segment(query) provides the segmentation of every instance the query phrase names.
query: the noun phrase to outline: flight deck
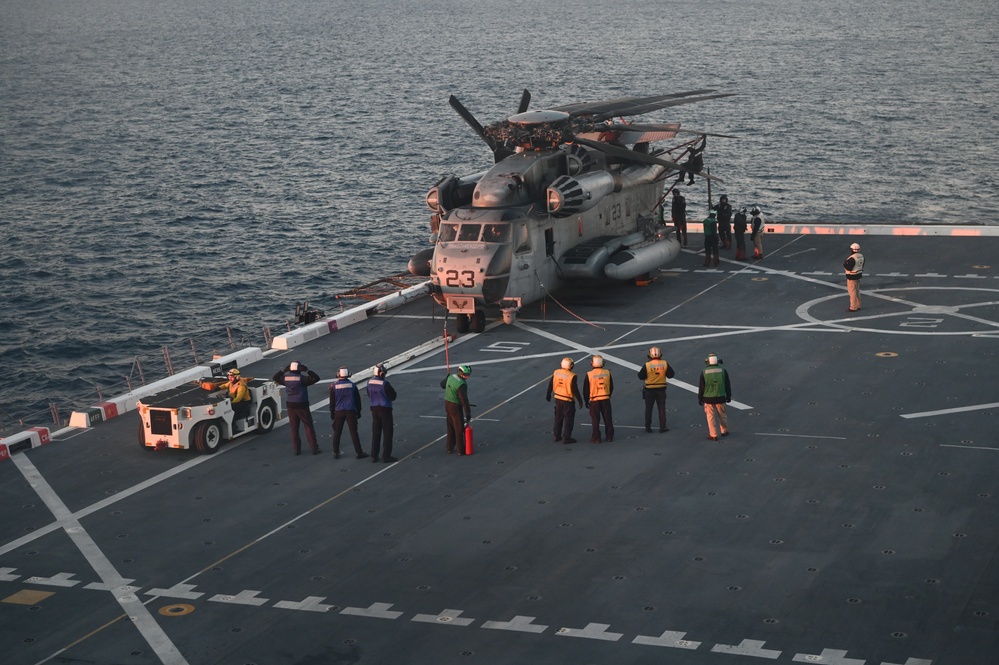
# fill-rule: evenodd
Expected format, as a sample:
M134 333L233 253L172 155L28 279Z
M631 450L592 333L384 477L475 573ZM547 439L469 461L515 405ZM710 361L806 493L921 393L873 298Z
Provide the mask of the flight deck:
M240 369L264 378L297 359L324 380L309 390L323 454L294 456L284 418L271 431L225 443L216 455L144 450L135 443L139 417L130 412L88 429L62 430L52 442L0 463L0 661L14 665L43 663L271 665L281 663L660 663L708 665L805 662L832 665L994 665L999 659L999 379L999 260L999 237L863 237L862 310L850 313L841 266L852 238L792 234L765 237L764 259L737 263L725 249L720 267L703 267L695 242L649 284L566 289L524 308L513 326L497 322L443 344L454 322L427 296ZM341 364L357 373L435 339L442 343L388 370L396 392L394 465L354 459L346 432L342 459L333 459L327 390ZM602 356L613 377L614 442L590 443L590 415L577 410L572 445L554 443L552 405L545 400L547 382L563 357L573 358L581 382L594 353ZM469 364L475 450L472 456L446 455L442 378L459 364ZM696 392L707 354L716 352L731 376L730 436L711 442ZM654 345L677 372L667 391L668 432L645 432L640 368ZM364 398L360 444L370 450L370 418Z

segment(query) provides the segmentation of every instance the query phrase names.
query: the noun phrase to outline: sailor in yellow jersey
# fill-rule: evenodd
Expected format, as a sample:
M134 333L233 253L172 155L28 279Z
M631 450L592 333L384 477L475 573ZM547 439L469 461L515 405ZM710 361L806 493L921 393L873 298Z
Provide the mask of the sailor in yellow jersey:
M574 364L571 358L562 358L560 369L556 369L548 385L546 398L550 403L553 393L556 399L554 413L554 420L553 431L554 441L569 444L577 442L571 436L574 423L574 416L577 405L582 406L583 401L578 389L576 374L571 371Z
M603 420L607 442L613 441L614 431L610 398L613 391L613 381L610 371L604 367L604 359L598 355L594 355L591 362L593 369L585 376L583 389L584 403L589 409L591 418L592 428L591 443L601 443L600 424L601 417Z
M638 378L644 381L643 395L645 403L645 412L644 421L646 432L651 432L652 414L653 405L657 405L659 418L659 432L667 432L665 403L666 397L667 380L675 375L674 369L662 358L661 348L654 346L648 352L648 360L638 373Z

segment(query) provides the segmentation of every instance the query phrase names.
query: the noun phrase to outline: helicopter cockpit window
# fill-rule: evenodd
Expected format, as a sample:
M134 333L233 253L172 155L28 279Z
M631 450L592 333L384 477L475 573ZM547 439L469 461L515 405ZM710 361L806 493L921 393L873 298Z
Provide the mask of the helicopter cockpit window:
M439 241L446 242L454 241L457 236L458 225L445 223L441 225L439 235Z
M459 230L457 240L460 241L478 241L482 224L467 224L462 224Z
M515 252L519 254L530 251L531 247L530 242L530 238L527 226L524 224L516 224L514 243L516 247Z
M509 241L511 233L509 224L486 224L483 229L482 242L503 243Z

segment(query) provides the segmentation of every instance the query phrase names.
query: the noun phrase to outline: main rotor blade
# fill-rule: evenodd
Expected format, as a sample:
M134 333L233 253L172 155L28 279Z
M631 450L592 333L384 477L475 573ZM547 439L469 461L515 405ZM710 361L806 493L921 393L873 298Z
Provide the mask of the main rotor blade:
M727 138L740 138L736 136L714 133L697 130L681 129L677 128L675 124L665 123L640 124L620 123L613 123L605 126L607 131L616 131L629 132L629 131L640 132L673 131L678 133ZM603 129L604 125L599 127Z
M712 88L691 91L646 97L627 97L601 101L586 102L557 107L552 109L568 113L573 116L584 115L593 115L600 119L604 119L617 116L632 115L645 111L633 110L651 104L674 102L666 105L674 105L678 103L692 103L684 101L677 101L685 98L704 95L715 92Z
M519 104L517 113L519 114L527 111L531 100L531 93L525 87Z
M628 161L661 165L676 171L689 171L683 166L675 162L645 153L638 152L619 146L598 141L594 141L577 136L573 142L587 146L624 161ZM721 179L702 171L698 176L713 181L722 182Z
M650 102L632 107L622 111L606 112L597 116L600 119L607 119L611 117L644 114L652 111L670 107L694 103L714 99L734 96L734 93L724 93L722 94L712 95Z
M449 104L465 121L491 149L495 150L492 140L485 135L484 128L454 95L449 96Z

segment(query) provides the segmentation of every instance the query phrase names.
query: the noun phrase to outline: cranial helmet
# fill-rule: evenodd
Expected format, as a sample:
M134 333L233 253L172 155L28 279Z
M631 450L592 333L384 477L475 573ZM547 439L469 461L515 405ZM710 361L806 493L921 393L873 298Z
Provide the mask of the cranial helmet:
M661 358L661 351L659 347L654 346L650 348L648 353L649 357L653 359L657 358Z
M290 371L298 371L300 367L300 363L296 361L294 361L290 363L289 368Z
M471 367L467 365L460 365L458 369L458 373L466 377L472 373Z
M851 244L850 249L855 252L860 250L860 246L858 243L855 243Z
M752 214L754 215L758 215L762 212L761 211L758 207L754 207L752 210Z
M350 374L349 368L345 366L341 366L338 370L337 375L338 378L349 378Z
M387 373L386 368L381 364L377 364L374 369L374 376L379 377L379 378L384 377Z
M573 359L567 357L562 359L561 364L561 368L567 371L572 369L574 365Z
M240 372L238 368L233 368L228 371L228 375L233 376L240 376Z
M706 363L710 365L717 365L719 362L717 355L711 352L705 360Z
M594 355L592 359L592 366L595 368L600 368L604 366L604 359L598 355Z

